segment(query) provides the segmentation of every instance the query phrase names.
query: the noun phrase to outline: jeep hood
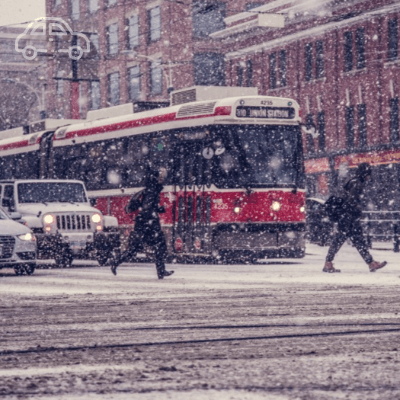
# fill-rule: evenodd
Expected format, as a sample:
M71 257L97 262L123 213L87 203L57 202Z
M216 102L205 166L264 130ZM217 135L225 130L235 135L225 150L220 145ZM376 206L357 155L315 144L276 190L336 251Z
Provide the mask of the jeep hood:
M45 214L52 213L75 213L86 212L101 213L100 211L92 207L87 203L66 203L34 203L18 204L17 211L24 215L33 215L38 216L39 212L41 212L41 216Z

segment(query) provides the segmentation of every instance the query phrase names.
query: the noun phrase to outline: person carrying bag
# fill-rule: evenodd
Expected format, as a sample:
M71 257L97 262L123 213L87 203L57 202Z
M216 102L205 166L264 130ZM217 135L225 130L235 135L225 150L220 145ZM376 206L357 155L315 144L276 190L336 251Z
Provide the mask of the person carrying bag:
M333 261L335 256L345 241L349 238L367 264L368 264L370 272L374 272L379 269L384 267L388 262L381 262L374 261L368 250L368 246L363 236L362 227L360 220L362 215L361 202L366 184L370 178L372 171L371 167L367 162L359 164L354 178L350 179L344 186L342 196L331 196L325 204L326 211L331 221L337 223L338 231L333 237L327 255L325 264L323 268L323 272L332 273L339 273L339 269L334 268Z

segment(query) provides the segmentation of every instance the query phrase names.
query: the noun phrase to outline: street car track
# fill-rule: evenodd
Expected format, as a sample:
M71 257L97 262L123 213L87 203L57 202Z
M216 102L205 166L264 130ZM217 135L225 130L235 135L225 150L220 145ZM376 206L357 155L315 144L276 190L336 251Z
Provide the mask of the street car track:
M105 349L120 348L158 346L185 345L208 343L243 341L262 340L288 339L301 338L323 337L332 336L358 335L394 333L400 332L400 327L398 328L362 330L348 330L324 332L290 334L276 335L255 336L235 337L224 337L208 339L199 339L172 341L146 342L111 344L59 347L47 347L33 348L18 350L12 350L0 351L0 356L5 355L9 355L33 353L40 353L62 351L76 351L92 349ZM381 325L385 326L390 325L400 325L400 324L384 323L379 324L336 324L333 326L358 326ZM186 327L181 330L191 329Z

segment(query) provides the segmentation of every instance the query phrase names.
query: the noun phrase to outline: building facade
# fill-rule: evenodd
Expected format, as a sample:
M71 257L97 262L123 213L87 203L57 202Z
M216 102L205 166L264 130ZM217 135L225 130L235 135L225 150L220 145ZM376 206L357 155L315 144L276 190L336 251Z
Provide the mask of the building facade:
M200 85L256 86L260 94L295 98L301 105L304 123L303 136L309 195L326 198L357 164L364 161L374 164L374 178L372 209L400 209L400 170L398 161L400 157L399 113L400 57L398 48L400 4L397 0L323 0L316 2L277 0L252 2L240 0L236 1L187 0L183 1L87 0L47 0L47 15L65 18L74 31L83 32L90 37L93 51L77 62L79 86L79 117L84 118L88 110L135 101L168 101L168 90ZM49 62L48 83L51 87L50 116L71 118L71 95L73 68L70 58L55 55Z

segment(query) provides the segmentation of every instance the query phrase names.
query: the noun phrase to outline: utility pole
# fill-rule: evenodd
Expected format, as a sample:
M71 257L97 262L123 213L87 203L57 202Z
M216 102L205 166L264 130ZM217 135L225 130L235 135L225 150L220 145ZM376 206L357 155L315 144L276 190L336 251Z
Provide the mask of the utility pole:
M79 106L79 90L78 67L78 60L71 59L72 64L71 65L72 70L71 91L71 115L72 119L80 119ZM77 36L72 34L72 41L71 45L76 47L77 43Z

